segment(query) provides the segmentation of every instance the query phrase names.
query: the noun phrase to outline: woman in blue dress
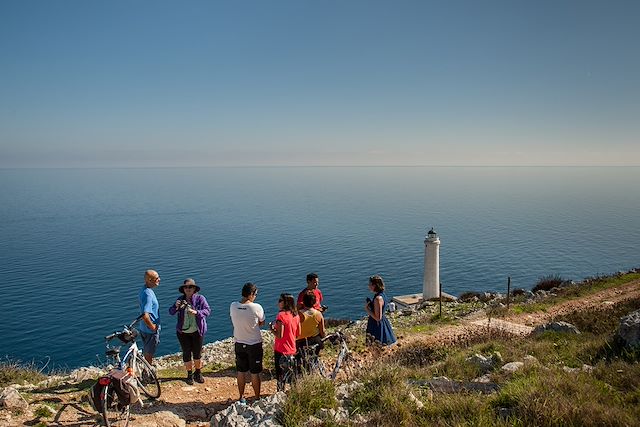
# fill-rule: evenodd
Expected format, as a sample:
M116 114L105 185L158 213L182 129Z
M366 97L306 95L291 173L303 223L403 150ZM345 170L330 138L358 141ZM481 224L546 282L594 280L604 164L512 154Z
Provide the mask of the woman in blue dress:
M390 345L396 343L396 338L393 332L391 324L385 314L385 308L387 304L387 298L384 292L385 286L383 280L380 276L376 275L369 278L369 290L375 294L373 300L367 297L367 302L365 306L365 310L368 315L368 321L366 331L367 343L376 343L384 345Z

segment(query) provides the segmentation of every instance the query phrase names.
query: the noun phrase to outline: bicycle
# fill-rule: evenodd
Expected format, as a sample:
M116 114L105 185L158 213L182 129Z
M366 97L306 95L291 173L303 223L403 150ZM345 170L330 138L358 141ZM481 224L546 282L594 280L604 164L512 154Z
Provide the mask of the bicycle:
M130 405L138 401L142 404L137 388L150 398L158 398L161 393L160 384L156 374L152 367L144 358L136 343L138 332L133 326L141 320L142 314L129 325L124 325L122 331L117 331L105 337L107 358L114 361L116 367L110 370L108 375L102 377L97 381L102 388L99 396L100 402L99 407L107 427L114 426L127 427L130 416ZM111 346L110 342L116 337L123 343L129 345L124 357L120 358L121 346ZM133 396L128 399L122 388L123 381Z
M341 368L346 378L352 378L357 367L357 363L347 345L347 338L342 331L337 331L326 336L322 341L327 341L334 345L338 345L339 347L337 358L332 370L325 375L327 377L332 380L336 379Z
M341 368L347 378L353 377L354 371L357 365L356 361L348 347L346 335L340 330L326 336L321 340L339 346L338 354L333 369L329 370L317 353L318 344L301 347L299 354L299 362L304 372L308 374L317 374L335 381Z
M295 355L283 355L279 361L279 365L283 373L276 379L277 391L285 391L286 385L289 384L290 388L298 376L299 366L298 361Z
M318 355L318 350L319 344L309 344L299 347L297 355L297 361L299 365L299 373L310 375L316 374L327 378L327 369L324 362L322 360Z

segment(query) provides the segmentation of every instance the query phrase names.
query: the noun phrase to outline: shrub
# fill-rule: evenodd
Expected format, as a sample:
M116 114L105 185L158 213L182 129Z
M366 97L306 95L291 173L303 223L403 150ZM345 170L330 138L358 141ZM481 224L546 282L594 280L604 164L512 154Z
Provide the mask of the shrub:
M536 292L541 290L548 291L559 286L566 281L561 276L557 275L549 275L547 276L541 277L531 291Z
M311 416L316 414L321 408L334 408L338 405L335 396L335 390L333 382L327 379L314 375L310 375L302 378L295 383L291 389L278 420L284 427L296 426L300 425Z
M476 300L481 300L483 297L485 295L479 292L471 291L467 291L469 292L463 292L459 297L459 301L462 302L468 302Z
M351 322L351 320L347 319L335 318L325 317L325 326L329 328L330 327L337 327L345 325Z
M415 421L415 425L428 427L439 426L478 426L478 427L511 425L496 419L491 407L486 404L486 397L473 393L469 394L459 394L435 395L433 401L425 403L424 408L416 411Z
M603 305L594 309L577 311L556 318L555 320L568 322L576 326L582 332L589 332L595 334L613 334L619 326L620 318L636 310L640 309L640 298L636 298L622 301L613 305Z
M398 366L388 365L378 365L366 373L362 378L363 386L355 390L350 397L348 405L351 414L366 414L372 425L411 425L414 414L415 405L409 395L410 391L406 383L406 372Z
M5 360L0 361L0 387L4 387L11 384L20 383L37 383L47 378L37 368L34 363L26 363L16 360L5 359Z
M437 347L425 345L419 342L417 342L400 348L396 351L393 357L401 366L410 367L422 367L431 365L435 362L443 360L446 356L446 350L440 347Z
M34 415L38 418L47 418L51 416L53 410L53 413L56 413L54 409L46 405L41 405L43 406L40 406L34 411Z
M498 414L501 409L506 407L509 420L525 425L551 426L564 425L635 425L640 412L637 406L622 410L620 402L624 401L624 396L585 373L570 374L557 369L537 371L535 375L519 379L507 384L490 402Z

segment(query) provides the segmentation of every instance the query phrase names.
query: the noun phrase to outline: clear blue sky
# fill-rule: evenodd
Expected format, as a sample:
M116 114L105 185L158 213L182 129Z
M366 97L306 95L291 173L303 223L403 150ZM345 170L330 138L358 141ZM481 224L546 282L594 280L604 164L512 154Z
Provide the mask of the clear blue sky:
M140 167L169 166L272 165L640 165L640 1L401 1L302 0L290 1L181 1L1 0L0 5L0 167Z

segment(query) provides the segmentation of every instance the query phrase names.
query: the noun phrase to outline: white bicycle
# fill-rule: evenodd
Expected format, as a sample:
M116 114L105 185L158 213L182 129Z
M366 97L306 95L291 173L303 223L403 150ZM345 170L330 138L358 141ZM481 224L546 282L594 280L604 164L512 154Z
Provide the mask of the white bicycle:
M122 381L135 381L134 389L138 388L150 398L156 399L161 395L160 383L154 370L144 358L136 343L138 332L133 326L143 317L140 316L129 325L123 326L123 331L117 331L105 337L106 345L105 355L114 362L115 368L110 371L108 375L101 377L98 381L102 388L99 396L94 397L100 403L95 406L100 409L107 427L115 426L124 427L128 426L130 415L130 404L139 400L139 396L132 397L123 391ZM120 346L113 346L109 343L117 337L122 343L130 345L122 358Z

